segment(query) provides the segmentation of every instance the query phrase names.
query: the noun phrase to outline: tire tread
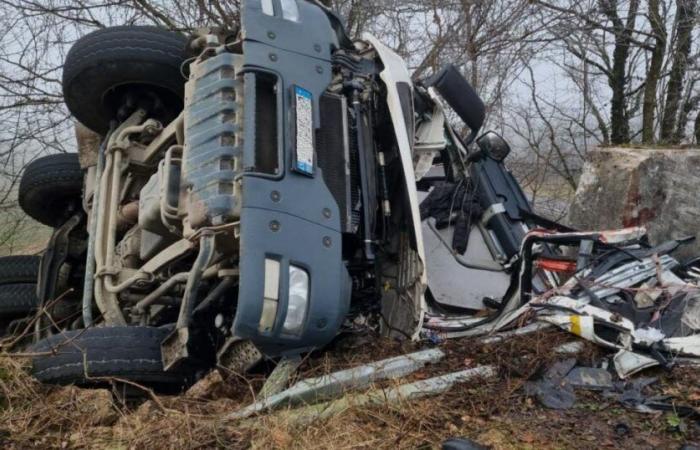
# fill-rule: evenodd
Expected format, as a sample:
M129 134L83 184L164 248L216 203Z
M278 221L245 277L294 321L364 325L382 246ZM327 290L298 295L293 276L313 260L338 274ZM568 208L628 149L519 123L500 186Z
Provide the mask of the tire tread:
M168 334L167 328L135 327L105 327L69 331L46 338L35 345L32 350L37 353L52 353L48 355L34 357L32 373L41 382L52 384L67 384L88 385L95 384L89 377L104 378L120 378L135 382L157 386L184 387L191 376L186 371L164 372L162 365L160 344Z

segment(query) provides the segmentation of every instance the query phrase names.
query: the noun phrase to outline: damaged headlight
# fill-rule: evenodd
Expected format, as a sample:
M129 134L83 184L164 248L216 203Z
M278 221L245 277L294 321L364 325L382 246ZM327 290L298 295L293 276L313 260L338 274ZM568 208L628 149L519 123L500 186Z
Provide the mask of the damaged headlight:
M290 265L289 272L289 291L287 312L283 326L284 332L290 334L300 334L305 320L309 297L309 275L307 271L294 265Z

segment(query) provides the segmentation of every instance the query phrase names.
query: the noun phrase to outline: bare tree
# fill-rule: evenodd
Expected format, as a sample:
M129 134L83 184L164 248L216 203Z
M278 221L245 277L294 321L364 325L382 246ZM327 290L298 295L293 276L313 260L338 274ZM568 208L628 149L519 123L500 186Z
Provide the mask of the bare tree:
M489 126L506 133L521 145L532 149L522 178L534 186L555 178L574 188L579 168L590 146L625 143L639 139L651 145L659 128L662 139L687 143L686 128L694 121L693 138L700 143L700 107L697 41L697 0L321 0L345 18L350 34L359 38L364 31L375 34L406 59L417 81L431 75L447 62L457 64L487 103ZM72 121L61 99L61 64L73 41L89 32L107 26L129 24L151 24L185 32L204 25L235 26L239 19L240 0L0 0L0 119L4 125L0 130L0 212L15 208L14 194L21 169L32 159L46 153L74 151ZM540 80L543 71L552 72L557 85Z
M697 0L676 0L676 32L675 45L673 53L673 61L666 93L666 102L661 124L660 140L664 142L678 143L674 137L674 133L683 91L683 85L687 70L689 56L692 43L692 32L695 20L697 5Z
M648 19L652 30L654 43L653 45L651 58L647 72L644 90L642 130L642 142L645 144L653 144L655 139L655 117L657 106L657 90L660 77L661 79L667 38L666 25L660 11L660 0L648 0Z

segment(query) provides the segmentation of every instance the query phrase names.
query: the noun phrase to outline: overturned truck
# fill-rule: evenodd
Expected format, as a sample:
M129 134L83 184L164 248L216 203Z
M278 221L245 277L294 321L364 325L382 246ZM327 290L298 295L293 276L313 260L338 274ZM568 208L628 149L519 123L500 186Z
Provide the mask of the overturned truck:
M531 299L557 288L570 275L600 261L591 255L614 253L618 242L602 233L571 240L571 230L536 215L504 162L511 148L493 131L478 136L484 120L484 103L452 65L426 80L413 81L403 60L370 34L351 41L337 16L314 1L242 1L239 29L203 29L191 38L152 27L116 27L96 31L78 40L66 57L63 80L65 102L75 118L99 136L99 148L88 145L62 163L70 179L36 181L57 156L39 160L27 169L19 201L30 215L56 228L38 269L37 294L42 314L19 322L33 324L34 375L43 382L92 385L116 378L174 391L186 387L215 365L244 373L264 358L289 357L324 347L343 332L371 329L397 337L434 340L498 331L519 316ZM565 233L566 239L531 233L537 227ZM586 241L579 255L569 256L561 247ZM451 108L466 136L446 120L447 105Z

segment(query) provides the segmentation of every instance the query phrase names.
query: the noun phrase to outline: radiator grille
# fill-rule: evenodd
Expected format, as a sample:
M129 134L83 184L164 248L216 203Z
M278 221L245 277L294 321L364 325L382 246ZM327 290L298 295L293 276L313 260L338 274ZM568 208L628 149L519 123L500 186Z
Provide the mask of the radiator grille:
M317 133L317 150L318 164L322 171L324 181L334 197L340 209L342 232L353 232L353 224L352 209L353 199L351 183L352 173L348 143L347 108L345 98L341 96L326 93L320 98L320 108L321 126Z

